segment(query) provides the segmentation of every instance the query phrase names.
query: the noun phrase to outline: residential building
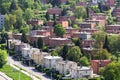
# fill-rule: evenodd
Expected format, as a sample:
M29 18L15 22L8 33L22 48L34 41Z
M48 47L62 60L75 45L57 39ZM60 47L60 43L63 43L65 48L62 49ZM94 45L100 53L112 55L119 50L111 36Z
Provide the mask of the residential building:
M26 47L24 49L23 47L21 51L22 57L23 57L27 59L29 59L30 58L29 54L30 56L30 51L31 49Z
M62 60L62 58L58 56L45 56L44 58L44 62L43 66L46 68L52 68L56 69L56 66L57 62L63 61Z
M88 6L88 3L86 2L77 2L77 6L81 6L86 7Z
M67 44L70 44L71 42L71 40L67 38L49 38L49 46L52 47L63 46Z
M120 16L117 17L117 22L120 22Z
M94 29L96 28L93 29L87 28L85 29L80 29L81 32L86 32L91 33L95 33L99 31L99 29Z
M79 66L78 67L74 67L70 69L70 72L71 78L77 79L76 78L78 79L79 78L92 78L93 76L93 69L89 67Z
M46 52L42 52L37 48L32 48L30 52L30 57L35 63L40 65L44 63L43 62L45 56L49 56L50 54Z
M91 60L91 66L93 70L93 72L98 74L101 67L102 68L106 66L113 61L109 60Z
M94 44L94 40L92 39L85 39L83 40L82 41L82 46L83 48L87 48L93 46Z
M44 21L42 20L32 19L34 20L27 21L27 24L31 24L32 26L39 25L43 25Z
M88 28L92 29L96 27L96 23L88 22L81 22L83 23L78 23L79 27L82 29Z
M32 48L31 47L29 44L21 42L20 44L15 44L15 47L14 48L16 52L21 52L23 48ZM26 49L26 50L27 50L28 49Z
M80 29L79 28L75 28L70 27L66 28L66 33L70 35L71 36L73 36L73 33L78 32L79 32Z
M61 61L57 63L56 66L56 70L60 72L59 73L66 75L66 74L70 73L70 68L75 67L77 67L77 63L76 62L68 61Z
M69 25L68 21L56 21L56 24L61 24L63 27L68 28L69 26ZM49 26L53 26L54 25L54 21L50 21L46 24Z
M75 17L73 16L61 16L57 19L60 21L66 21L71 20L73 23L75 21Z
M82 40L89 39L92 37L92 34L87 32L81 32L80 35L80 37Z
M109 33L119 34L120 32L120 25L116 25L118 24L114 25L107 25L106 28L106 32Z
M41 35L46 36L50 36L50 31L41 29L42 30L34 30L30 31L30 35Z
M1 15L0 13L0 28L1 30L3 25L4 27L4 23L5 15Z
M56 14L56 15L60 15L62 11L62 9L55 7L53 8L48 9L48 13L51 15Z

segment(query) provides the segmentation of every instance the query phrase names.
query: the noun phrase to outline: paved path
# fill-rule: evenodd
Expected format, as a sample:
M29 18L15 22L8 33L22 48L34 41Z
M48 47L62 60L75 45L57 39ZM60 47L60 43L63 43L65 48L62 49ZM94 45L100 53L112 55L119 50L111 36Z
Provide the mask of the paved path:
M0 80L14 80L12 79L2 72L0 72Z
M27 71L20 70L24 73L31 77L33 80L40 80L39 78L41 78L41 80L52 80L51 79L44 76L44 73L41 73L35 70L34 67L29 67L29 66L26 66L21 63L21 62L18 61L15 61L14 59L12 59L12 57L9 57L8 61L9 60L9 63L12 67L14 67L14 68L18 68L19 71L19 68L21 68ZM19 66L19 68L17 67L16 66ZM34 76L37 76L37 77ZM39 78L36 78L39 77ZM15 66L16 65L16 66Z

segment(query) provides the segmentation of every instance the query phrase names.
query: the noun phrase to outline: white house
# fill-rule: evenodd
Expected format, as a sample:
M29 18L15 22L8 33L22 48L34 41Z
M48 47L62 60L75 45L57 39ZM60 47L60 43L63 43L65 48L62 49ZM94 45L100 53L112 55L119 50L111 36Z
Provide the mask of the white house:
M62 58L58 56L48 56L44 57L44 67L48 68L52 68L56 69L56 66L57 62L63 61L62 60Z
M30 53L30 50L32 49L28 48L22 48L21 52L22 56L22 57L27 58L31 58L29 57Z
M31 46L29 44L25 43L21 42L23 43L17 44L15 44L15 51L22 51L23 48L31 48Z
M71 71L69 70L73 67L77 67L77 63L76 62L68 61L61 61L57 63L56 66L56 70L60 72L61 74L65 74L65 75Z
M70 69L70 72L71 78L86 78L91 77L89 78L93 77L93 69L89 67L85 67L79 66L78 67L74 67Z
M5 15L1 15L0 13L0 29L2 29L2 27L4 24Z
M49 56L49 53L43 52L39 52L41 51L37 48L32 48L30 52L30 58L37 64L42 64L45 56Z

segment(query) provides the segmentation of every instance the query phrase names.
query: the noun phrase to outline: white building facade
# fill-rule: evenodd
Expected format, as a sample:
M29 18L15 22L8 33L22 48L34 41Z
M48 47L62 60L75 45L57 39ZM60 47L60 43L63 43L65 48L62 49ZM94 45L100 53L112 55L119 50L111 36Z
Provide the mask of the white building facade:
M77 67L77 63L76 62L68 61L61 61L57 63L56 66L56 70L60 72L61 74L65 74L65 75L69 73L71 68L73 67Z
M74 67L70 69L70 72L71 78L92 78L93 76L93 69L89 67L83 67L77 66L79 67Z
M47 68L52 68L56 69L56 66L57 62L63 61L62 60L62 58L57 56L47 56L45 57L44 58L44 65L43 66Z

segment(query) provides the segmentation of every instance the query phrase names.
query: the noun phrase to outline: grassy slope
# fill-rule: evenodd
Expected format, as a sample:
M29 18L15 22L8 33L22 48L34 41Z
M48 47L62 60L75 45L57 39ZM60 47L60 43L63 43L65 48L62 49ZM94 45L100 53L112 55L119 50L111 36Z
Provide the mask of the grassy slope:
M4 73L8 76L10 77L14 80L18 80L19 76L19 71L15 69L14 69L10 66L8 65L6 65L2 68L0 68L0 71ZM20 80L32 80L30 77L20 72Z

